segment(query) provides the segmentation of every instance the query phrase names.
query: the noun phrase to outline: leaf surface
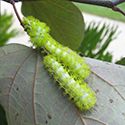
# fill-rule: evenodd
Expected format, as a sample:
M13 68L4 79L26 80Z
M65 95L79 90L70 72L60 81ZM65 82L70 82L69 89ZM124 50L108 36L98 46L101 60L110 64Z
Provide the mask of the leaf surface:
M79 112L74 106L70 99L69 101L67 96L63 96L64 89L59 90L58 87L59 87L58 83L54 83L52 78L47 71L44 66L43 61L43 56L39 50L34 50L31 48L18 44L10 44L0 48L0 103L5 109L9 125L43 125L47 124L52 125L100 125L104 124L113 125L113 124L120 125L125 124L125 67L118 65L100 61L93 59L88 58L84 58L90 66L91 74L87 81L88 83L96 93L97 99L96 104L94 108L87 112Z
M42 22L44 22L49 26L51 30L51 34L54 39L55 39L60 43L71 48L72 49L77 49L80 45L82 41L84 34L84 22L83 17L81 13L76 6L72 3L68 1L62 0L44 0L40 1L26 1L22 3L22 13L26 16L33 16L38 19Z

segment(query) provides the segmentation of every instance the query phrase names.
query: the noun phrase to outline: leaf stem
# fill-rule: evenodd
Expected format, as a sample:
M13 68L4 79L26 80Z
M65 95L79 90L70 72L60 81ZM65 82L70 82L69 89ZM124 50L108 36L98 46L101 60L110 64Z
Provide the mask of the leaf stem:
M22 27L24 28L24 25L18 13L15 5L15 1L14 0L10 0L10 4L11 3L13 7L17 17Z
M125 12L120 9L119 7L115 6L112 8L112 10L117 11L124 15L125 17Z

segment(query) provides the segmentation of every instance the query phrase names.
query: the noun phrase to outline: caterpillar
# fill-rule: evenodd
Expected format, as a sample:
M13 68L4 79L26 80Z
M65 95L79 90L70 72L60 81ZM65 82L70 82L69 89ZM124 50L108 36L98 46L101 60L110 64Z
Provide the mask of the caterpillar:
M45 23L41 22L33 17L26 17L28 18L23 18L23 22L26 30L29 36L31 41L36 48L43 48L46 52L48 55L44 57L44 63L46 68L48 68L48 71L54 75L55 80L59 82L60 88L64 88L66 95L67 93L71 96L68 98L72 99L73 97L73 101L78 108L83 111L84 110L88 110L94 106L96 101L96 98L94 90L93 92L92 90L85 81L87 77L89 77L90 74L89 67L86 63L84 59L79 56L78 54L67 47L65 47L57 42L57 41L53 39L49 33L50 31L50 29Z

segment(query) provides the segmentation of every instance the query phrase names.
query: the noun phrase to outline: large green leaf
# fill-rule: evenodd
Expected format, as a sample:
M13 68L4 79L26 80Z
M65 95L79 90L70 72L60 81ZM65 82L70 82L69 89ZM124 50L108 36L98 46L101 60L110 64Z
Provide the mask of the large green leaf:
M55 39L62 44L68 46L72 49L77 49L80 45L82 41L84 33L84 24L83 17L81 13L76 6L74 6L71 2L63 0L44 0L40 1L26 1L22 3L22 13L26 16L31 16L31 15L37 18L46 23L48 24L51 29L51 34L53 37Z
M97 99L96 106L92 109L86 113L78 111L74 106L70 100L68 100L68 95L63 97L63 89L59 90L58 87L59 87L57 83L53 83L53 79L44 67L43 60L43 56L39 50L34 50L28 47L22 45L16 44L11 44L0 48L0 103L5 109L9 125L43 125L47 124L52 125L84 125L82 124L91 125L100 125L104 124L113 125L124 125L125 123L125 79L125 67L118 65L100 61L88 58L84 58L90 66L91 74L87 81L88 83L96 93Z

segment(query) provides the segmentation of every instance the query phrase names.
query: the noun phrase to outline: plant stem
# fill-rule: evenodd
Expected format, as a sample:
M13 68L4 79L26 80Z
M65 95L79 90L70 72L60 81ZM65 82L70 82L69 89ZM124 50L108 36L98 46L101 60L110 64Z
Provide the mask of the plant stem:
M24 28L24 25L19 15L15 6L15 1L14 0L10 0L10 4L11 3L13 7L17 17L22 27Z
M125 12L121 10L121 9L116 6L115 5L112 9L112 10L117 11L121 13L125 16Z

